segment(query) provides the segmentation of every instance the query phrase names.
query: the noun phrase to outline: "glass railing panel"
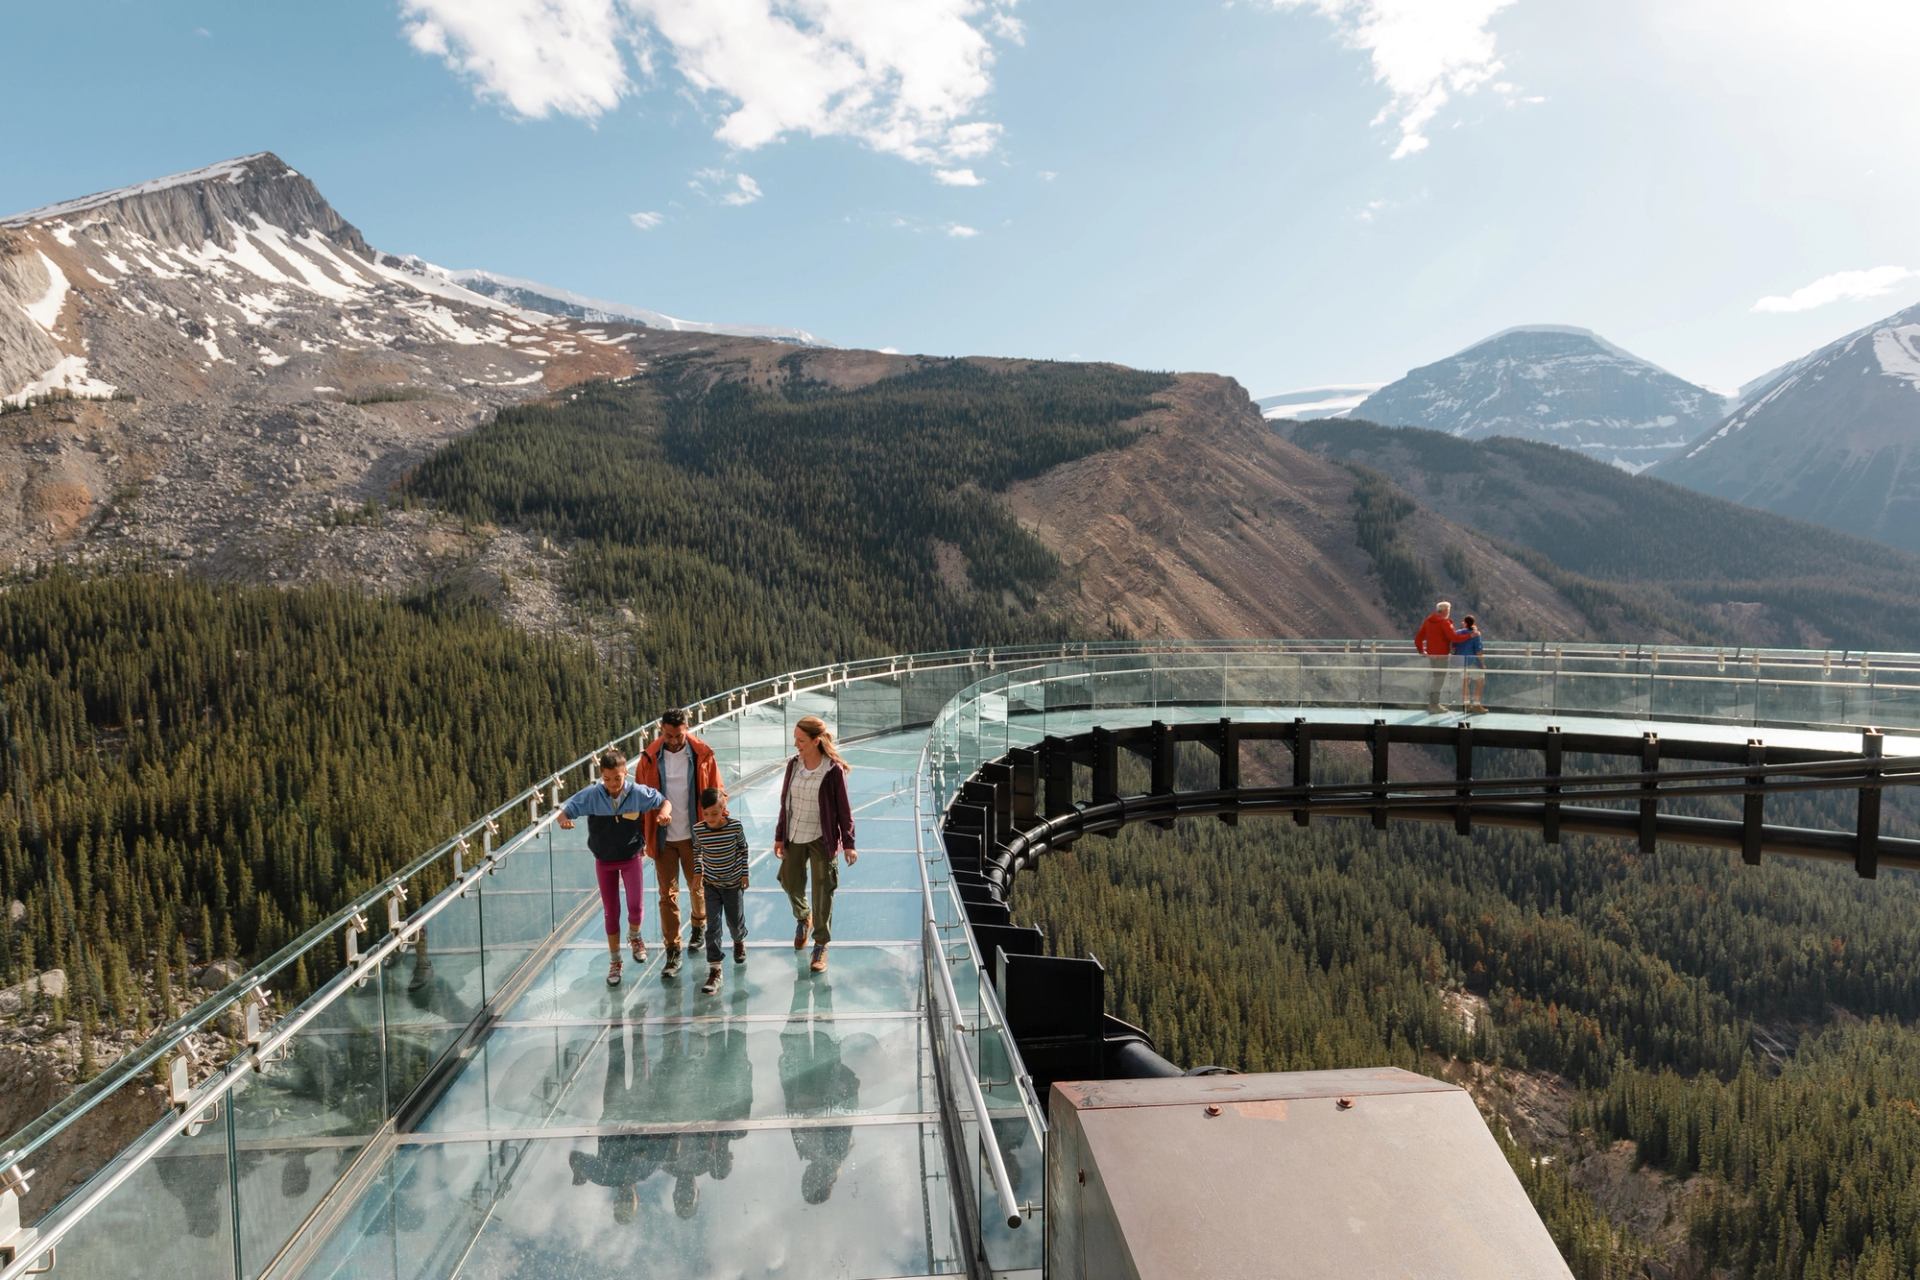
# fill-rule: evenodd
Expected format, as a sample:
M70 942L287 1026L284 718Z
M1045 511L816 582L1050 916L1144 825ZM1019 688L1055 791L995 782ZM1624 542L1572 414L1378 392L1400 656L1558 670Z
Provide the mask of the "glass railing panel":
M723 784L731 790L740 779L739 723L736 716L726 715L697 726L692 732L712 750L720 773Z
M838 724L835 732L839 738L850 741L897 732L902 724L904 697L899 678L882 676L852 683L839 690Z
M562 850L562 837L579 836L583 847L587 824L580 820L570 833L549 825L554 851L546 857L538 839L504 849L489 874L479 877L468 894L478 900L478 917L484 954L484 996L489 1002L514 981L522 964L539 948L586 891L575 887L581 880L593 885L592 854L584 848ZM570 883L563 891L554 884L563 872Z
M1046 734L1046 686L1035 679L1032 672L1023 671L1010 677L1005 690L1009 746L1030 746L1040 741Z
M1569 656L1564 661L1554 680L1555 711L1576 714L1584 712L1613 716L1635 716L1649 714L1649 671L1645 661L1631 658L1621 659L1578 657Z
M453 899L423 926L412 942L389 954L384 963L385 1016L388 1035L387 1096L397 1100L412 1090L479 1013L487 996L483 972L486 943L481 928L479 892L475 890Z
M1550 710L1553 706L1553 673L1551 656L1539 653L1489 651L1485 656L1485 692L1482 701L1493 709L1525 712ZM1395 699L1404 702L1416 702L1422 694ZM1389 683L1383 671L1383 684Z
M1754 683L1728 673L1709 662L1683 664L1664 662L1653 664L1649 679L1651 712L1655 717L1746 724L1754 720Z
M781 763L791 752L791 737L785 707L778 703L765 703L748 708L739 714L740 767L742 779L751 777L763 769L769 769Z
M906 724L931 723L947 703L962 689L973 682L978 673L968 666L916 670L902 677L903 717Z
M1920 673L1904 671L1886 672L1875 670L1870 675L1861 722L1868 724L1910 732L1920 729Z
M1225 664L1220 656L1200 654L1173 654L1156 657L1154 671L1154 704L1178 712L1218 707L1225 698Z
M161 1274L220 1280L236 1276L232 1182L233 1168L228 1115L223 1101L217 1114L196 1134L178 1133L91 1210L57 1245L54 1274L61 1280L117 1280ZM121 1164L115 1160L96 1177L110 1177Z
M1225 673L1224 696L1230 706L1240 708L1272 705L1296 706L1301 704L1303 696L1301 660L1296 654L1262 654L1248 656L1229 665Z
M1844 694L1840 686L1818 668L1791 667L1762 663L1755 685L1755 718L1762 723L1822 725L1845 722L1842 713Z
M346 982L339 995L262 1063L258 1072L240 1071L230 1094L238 1178L238 1228L241 1276L261 1276L381 1128L401 1094L389 1090L387 996L397 987L404 992L410 983L405 964L397 970L373 971L364 983ZM402 1057L430 1046L418 1033L402 1033L396 1050ZM470 996L478 998L478 964L461 971ZM447 963L438 982L455 981L455 966Z
M1009 709L1004 677L994 677L992 683L996 687L979 692L974 703L977 711L980 750L983 759L988 760L1003 757L1009 743L1008 721Z
M1047 667L1040 677L1042 699L1047 712L1046 729L1048 734L1061 735L1077 731L1068 727L1074 718L1093 705L1094 693L1090 664L1083 660L1070 660Z
M1362 649L1307 654L1301 657L1301 701L1311 705L1374 704L1381 699L1380 665L1376 656Z
M784 703L787 742L790 749L794 729L801 719L810 716L819 718L837 738L844 736L839 723L839 703L838 690L830 691L817 689L799 691Z
M1094 707L1101 710L1140 707L1151 708L1154 704L1154 675L1148 657L1129 655L1097 660L1091 680Z

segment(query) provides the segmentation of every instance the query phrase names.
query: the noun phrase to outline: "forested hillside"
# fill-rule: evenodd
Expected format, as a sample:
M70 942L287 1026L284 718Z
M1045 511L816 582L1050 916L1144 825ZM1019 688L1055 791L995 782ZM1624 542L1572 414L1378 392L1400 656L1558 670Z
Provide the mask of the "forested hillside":
M191 962L259 959L514 791L643 716L636 672L605 669L583 645L527 636L476 608L401 604L340 590L231 589L147 574L82 579L59 574L0 590L0 900L24 903L24 914L0 923L0 986L57 967L71 978L63 1013L104 1026L140 1027L168 1017ZM149 1002L139 979L157 970L160 996Z
M989 494L1085 453L1125 445L1167 377L1108 366L1030 363L997 372L967 361L943 361L852 391L799 380L771 389L708 379L698 366L658 368L645 380L593 385L564 400L515 408L425 463L411 478L408 492L475 520L521 525L571 544L563 585L578 598L637 611L636 652L670 698L690 698L760 675L847 657L1038 638L1060 633L1038 596L1060 566Z
M1382 473L1420 502L1515 548L1534 553L1536 567L1578 595L1567 575L1627 586L1636 604L1724 642L1920 650L1920 556L1625 472L1567 449L1509 438L1469 441L1432 431L1390 428L1345 419L1293 424L1286 433L1302 447Z
M1084 840L1015 884L1015 918L1043 923L1059 953L1094 952L1107 967L1110 1011L1147 1028L1174 1061L1279 1071L1386 1063L1481 1083L1470 1062L1497 1064L1532 1095L1573 1100L1501 1113L1493 1127L1582 1280L1639 1275L1643 1259L1663 1259L1666 1276L1705 1276L1710 1264L1761 1277L1912 1276L1920 1265L1915 1170L1920 1167L1920 1031L1920 880L1897 873L1866 883L1842 868L1778 862L1748 869L1732 854L1665 847L1646 858L1621 843L1571 837L1557 849L1521 833L1486 831L1462 840L1440 827L1397 826L1384 838L1359 823L1225 825L1189 819L1170 832L1130 827L1110 841ZM1614 1142L1629 1139L1675 1219L1643 1234L1610 1223L1597 1204L1621 1194ZM1754 1032L1786 1055L1784 1069L1754 1046Z

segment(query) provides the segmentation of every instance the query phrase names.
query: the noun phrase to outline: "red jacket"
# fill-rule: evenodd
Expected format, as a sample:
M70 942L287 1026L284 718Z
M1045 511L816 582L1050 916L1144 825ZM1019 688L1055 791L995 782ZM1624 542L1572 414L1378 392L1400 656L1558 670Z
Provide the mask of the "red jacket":
M1436 612L1431 614L1423 621L1414 638L1414 647L1421 653L1431 658L1451 656L1455 630L1449 618Z
M692 751L694 766L690 776L691 785L689 795L667 795L677 813L686 813L692 822L699 818L698 796L701 791L710 787L725 791L713 750L690 731L686 736L686 750ZM642 751L634 763L634 781L663 791L658 757L662 749L662 741L658 737ZM645 849L649 856L658 856L657 829L657 811L649 811L645 816Z

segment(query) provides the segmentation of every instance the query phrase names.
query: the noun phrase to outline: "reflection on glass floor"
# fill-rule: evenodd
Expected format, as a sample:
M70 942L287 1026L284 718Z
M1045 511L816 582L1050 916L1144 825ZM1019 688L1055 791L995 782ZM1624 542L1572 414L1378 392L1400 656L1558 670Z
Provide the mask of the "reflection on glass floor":
M733 802L755 851L748 902L748 961L725 960L722 991L703 997L704 957L691 956L677 979L663 979L660 948L617 989L605 986L605 942L597 909L567 936L476 1047L327 1238L303 1274L326 1278L555 1277L918 1277L963 1271L922 1002L919 874L913 849L911 781L919 735L850 748L862 859L841 873L829 972L815 975L791 945L793 918L770 853L775 777L747 789ZM556 879L574 872L566 857L589 855L557 840ZM657 896L649 873L646 931L658 938ZM445 981L459 982L473 961L447 954Z

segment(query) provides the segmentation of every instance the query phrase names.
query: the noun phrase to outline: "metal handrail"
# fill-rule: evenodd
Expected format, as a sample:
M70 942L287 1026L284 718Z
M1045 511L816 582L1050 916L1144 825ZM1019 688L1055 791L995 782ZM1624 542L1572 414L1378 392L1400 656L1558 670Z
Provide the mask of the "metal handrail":
M972 1060L958 1036L956 1025L960 1004L943 945L937 935L933 895L926 869L923 791L916 781L914 803L916 858L923 900L923 965L930 964L937 970L950 1014L947 1025L947 1051L956 1061L952 1067L965 1081L968 1098L979 1126L981 1145L1009 1228L1018 1228L1024 1219L1018 1197L993 1132L990 1113ZM924 777L928 761L928 750L923 744L916 778ZM937 1011L928 1010L937 1023Z

